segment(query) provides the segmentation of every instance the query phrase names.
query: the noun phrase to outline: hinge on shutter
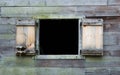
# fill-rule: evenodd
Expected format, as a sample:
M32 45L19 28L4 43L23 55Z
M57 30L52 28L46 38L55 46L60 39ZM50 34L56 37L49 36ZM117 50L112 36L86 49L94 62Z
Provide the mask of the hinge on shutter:
M101 19L83 19L82 24L82 46L81 55L88 56L102 56L103 54L103 20Z

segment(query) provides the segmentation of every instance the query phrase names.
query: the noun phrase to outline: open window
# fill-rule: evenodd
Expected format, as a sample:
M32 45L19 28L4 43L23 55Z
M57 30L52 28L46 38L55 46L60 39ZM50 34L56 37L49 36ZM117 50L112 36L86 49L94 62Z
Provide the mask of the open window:
M77 29L79 29L78 24L79 26L79 20L77 19L41 19L39 23L40 23L39 36L40 36L39 38L40 42L39 40L40 55L78 55L78 49L79 51L78 47L79 43L78 44L79 37L78 39L79 34L79 30Z
M49 55L48 57L49 59L50 55L54 55L51 57L56 58L59 54L61 59L62 55L73 55L71 57L75 58L74 57L74 55L78 56L82 55L87 56L85 55L90 55L94 56L95 55L99 56L103 55L103 20L101 19L39 19L37 23L38 23L36 33L36 49L37 49L40 56L40 58L46 58L48 54ZM67 56L69 57L71 56ZM65 58L64 56L63 58Z
M61 58L61 55L71 55L72 59L73 58L76 58L76 54L79 57L81 52L81 55L103 55L103 20L101 19L76 19L78 18L72 19L73 18L67 19L68 18L62 19L58 19L54 18L52 19L42 19L36 20L36 25L34 20L19 20L17 21L16 30L16 46L19 47L18 49L22 47L25 47L26 50L31 50L25 52L31 52L33 49L33 53L35 54L35 50L38 51L37 53L42 56L42 55L46 57L46 55L60 55ZM68 58L69 57L71 56L67 56ZM66 56L64 57L63 58L67 57ZM74 56L75 54L75 57Z

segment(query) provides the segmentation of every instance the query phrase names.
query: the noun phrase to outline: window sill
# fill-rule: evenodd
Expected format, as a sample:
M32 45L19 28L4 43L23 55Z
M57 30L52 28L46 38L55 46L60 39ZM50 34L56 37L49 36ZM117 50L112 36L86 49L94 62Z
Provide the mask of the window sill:
M79 55L39 55L35 56L35 59L85 59L83 56Z

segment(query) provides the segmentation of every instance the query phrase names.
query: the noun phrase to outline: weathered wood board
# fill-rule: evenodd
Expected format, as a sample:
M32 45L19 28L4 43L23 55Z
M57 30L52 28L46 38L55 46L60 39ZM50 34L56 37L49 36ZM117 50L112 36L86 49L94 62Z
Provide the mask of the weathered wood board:
M103 20L88 20L88 19L84 21L82 27L82 45L83 53L90 55L92 54L96 55L97 53L101 53L101 50L103 50L103 24L100 22Z
M34 48L35 40L35 27L33 26L16 26L17 30L16 28L17 32L16 30L16 45L21 45L27 47L28 49L33 48Z
M120 0L108 0L108 5L120 5Z
M25 6L23 7L28 6L67 6L80 5L107 5L107 0L63 0L65 1L57 0L0 0L0 6Z
M51 17L51 14L53 17L53 13L54 14L58 16L62 14L62 15L71 14L73 15L74 12L74 15L81 16L120 16L120 7L118 6L103 6L93 5L89 6L89 9L88 6L83 5L81 6L70 6L68 7L64 6L48 7L1 7L1 16L4 17L34 17L38 16L36 17L42 16L42 18L47 18Z

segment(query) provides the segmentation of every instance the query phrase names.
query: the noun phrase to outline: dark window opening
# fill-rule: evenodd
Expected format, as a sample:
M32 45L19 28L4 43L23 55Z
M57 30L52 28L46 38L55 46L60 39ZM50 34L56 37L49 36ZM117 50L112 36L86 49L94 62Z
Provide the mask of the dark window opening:
M40 54L43 55L71 55L78 54L78 19L44 19L40 20L40 35L39 33L40 37Z

